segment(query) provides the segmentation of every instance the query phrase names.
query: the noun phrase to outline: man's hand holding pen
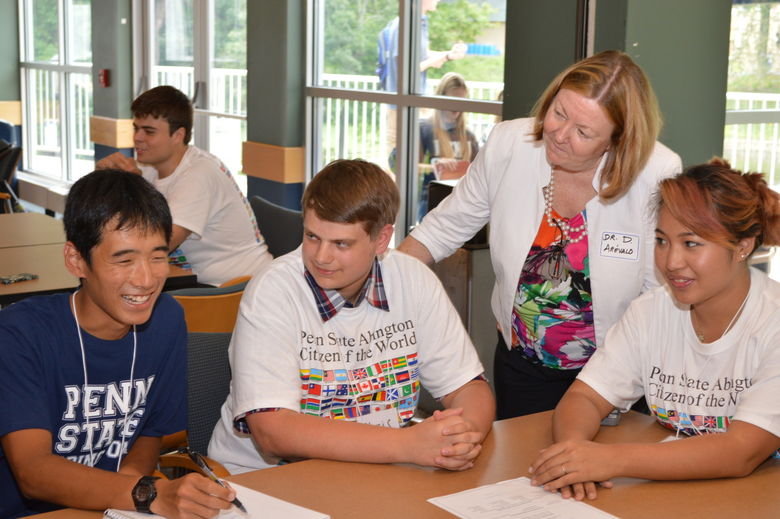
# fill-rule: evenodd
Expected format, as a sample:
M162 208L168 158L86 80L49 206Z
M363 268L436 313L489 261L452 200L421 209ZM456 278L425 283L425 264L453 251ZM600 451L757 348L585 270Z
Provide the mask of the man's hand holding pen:
M151 504L151 512L172 519L181 519L210 518L215 516L222 510L226 510L232 507L236 494L234 490L220 485L200 474L192 473L172 480L160 479L156 481L157 497Z
M191 459L198 465L207 477L219 485L225 488L230 488L228 484L217 477L202 455L197 452L186 448L186 451ZM245 513L248 513L246 509L236 496L231 502L235 506Z

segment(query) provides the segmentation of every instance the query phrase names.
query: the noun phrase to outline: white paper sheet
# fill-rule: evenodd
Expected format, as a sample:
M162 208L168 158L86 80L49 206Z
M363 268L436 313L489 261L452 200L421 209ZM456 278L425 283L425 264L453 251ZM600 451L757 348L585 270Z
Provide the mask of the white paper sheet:
M521 477L444 496L432 498L427 501L463 519L609 519L617 519L616 517L580 501L563 499L560 495L546 491L539 487L531 487L529 478Z
M243 513L235 507L222 511L217 517L221 519L246 519L250 518L261 519L329 519L329 515L311 510L230 482L231 487L236 491L237 497L247 510L248 514ZM153 519L162 517L154 514L144 514L133 511L123 511L110 509L105 511L104 516L113 519Z

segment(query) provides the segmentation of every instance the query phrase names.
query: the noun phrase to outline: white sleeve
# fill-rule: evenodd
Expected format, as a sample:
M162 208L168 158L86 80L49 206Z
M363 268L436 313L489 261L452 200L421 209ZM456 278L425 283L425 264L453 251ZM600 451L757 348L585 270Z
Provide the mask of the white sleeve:
M441 398L456 390L484 372L483 368L472 342L458 314L438 279L432 271L414 258L408 259L419 264L415 269L405 268L405 276L409 277L405 290L413 285L420 295L417 299L420 328L418 350L420 365L420 378L423 385L435 398ZM408 275L413 273L418 274L413 277Z
M642 360L640 339L648 335L642 328L641 310L635 300L620 320L608 330L603 347L598 348L582 370L577 378L587 384L615 407L625 411L644 394L641 366Z
M449 256L466 241L473 237L490 219L491 201L488 186L489 163L492 147L501 145L494 143L495 129L485 146L478 154L469 167L466 175L458 182L451 195L444 199L434 210L427 214L421 223L410 234L425 246L437 262Z
M754 344L756 350L763 350L763 354L755 362L757 369L752 377L751 386L743 391L740 395L735 414L732 419L750 423L767 431L776 436L780 437L780 393L780 332L765 334L759 341L764 345Z
M216 172L207 170L208 161L196 161L185 171L181 171L187 175L169 189L166 196L172 216L174 224L189 230L199 238L203 233L207 226L214 216L222 196Z
M291 290L285 288L282 276L263 275L250 281L240 303L239 312L230 347L230 360L232 372L231 405L233 420L249 411L262 408L285 408L298 412L300 404L300 366L296 353L297 337L291 322L297 312L289 297Z
M644 264L643 282L640 293L643 293L661 284L655 268L654 257L655 232L657 216L655 195L658 189L658 184L663 179L675 176L682 171L682 164L680 156L659 143L656 143L656 147L646 168L650 170L652 180L655 184L651 187L650 196L643 215L645 232L644 241L649 249L644 256L645 266Z

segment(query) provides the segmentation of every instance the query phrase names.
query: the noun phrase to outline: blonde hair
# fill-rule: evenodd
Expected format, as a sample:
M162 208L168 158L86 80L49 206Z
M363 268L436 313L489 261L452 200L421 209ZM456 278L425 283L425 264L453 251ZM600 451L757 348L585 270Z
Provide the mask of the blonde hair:
M543 121L554 98L563 87L599 102L614 125L608 157L601 176L599 194L605 200L616 199L628 190L650 157L662 125L662 119L655 94L644 72L626 53L612 50L599 53L574 64L559 74L546 89L531 111L534 118L534 138L541 141L543 134Z
M449 133L441 126L441 120L440 111L436 110L433 117L433 128L434 136L439 144L439 156L443 158L454 158L454 152ZM462 153L461 159L470 161L472 153L471 144L466 131L464 114L460 112L455 121L454 135L456 140L460 142L460 149ZM455 72L449 72L442 77L435 91L435 95L448 95L447 93L455 89L460 88L467 90L467 86L464 77Z

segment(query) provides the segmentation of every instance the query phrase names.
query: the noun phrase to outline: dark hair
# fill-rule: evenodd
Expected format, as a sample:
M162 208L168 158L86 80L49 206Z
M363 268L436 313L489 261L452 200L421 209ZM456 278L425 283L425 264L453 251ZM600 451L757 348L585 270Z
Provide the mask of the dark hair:
M188 144L191 138L193 122L193 109L189 98L181 91L171 86L164 85L153 88L143 93L134 100L131 106L133 116L139 118L146 117L163 118L168 122L170 135L180 128L185 128L184 144Z
M115 169L102 169L93 172L83 177L73 184L67 197L63 220L67 239L73 244L87 264L91 265L91 250L100 243L104 229L110 224L114 226L111 230L135 228L148 232L162 231L167 244L170 240L172 231L172 219L167 202L162 194L153 186L139 175Z
M681 174L661 181L657 197L657 209L666 208L673 217L696 234L707 240L718 243L732 250L740 240L756 237L756 247L763 245L780 245L780 195L769 188L761 173L745 173L732 169L727 161L716 157L707 163L689 167Z
M307 186L302 199L302 206L304 213L309 209L313 209L318 217L327 221L339 223L362 223L366 232L374 239L381 228L388 224L394 224L400 202L399 192L396 185L387 173L375 164L359 159L353 160L337 160L330 163L317 174Z

